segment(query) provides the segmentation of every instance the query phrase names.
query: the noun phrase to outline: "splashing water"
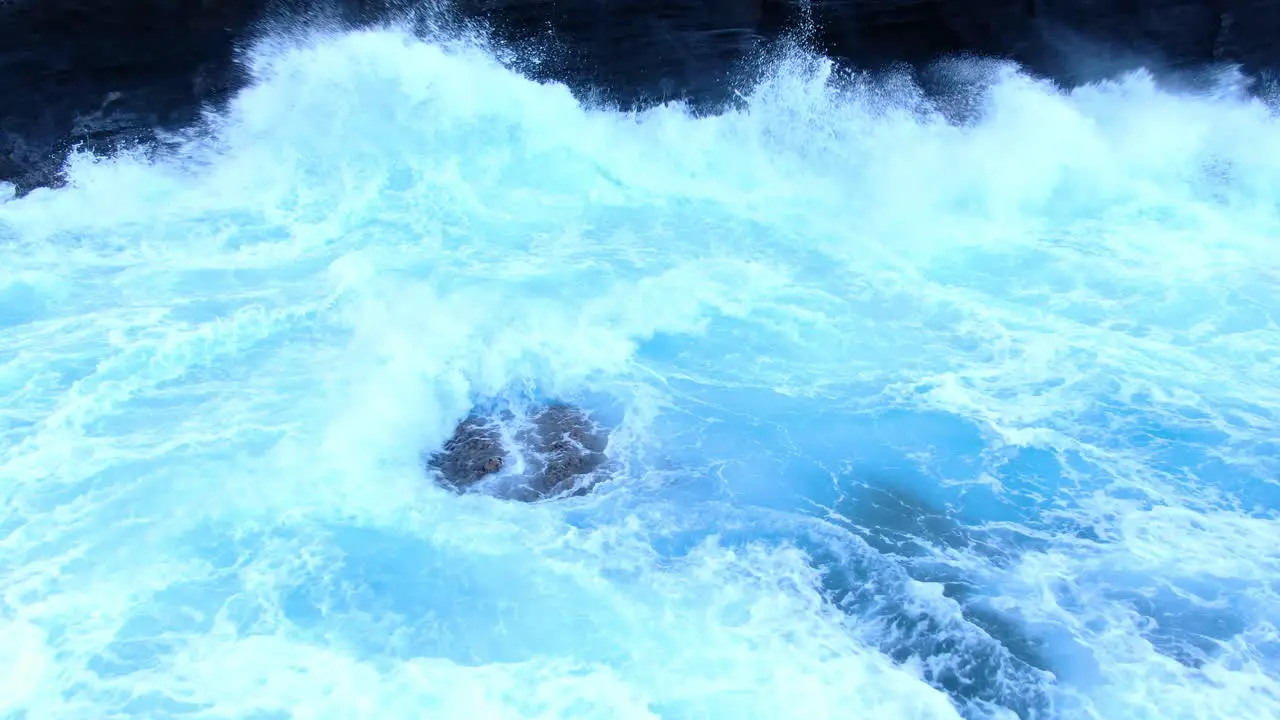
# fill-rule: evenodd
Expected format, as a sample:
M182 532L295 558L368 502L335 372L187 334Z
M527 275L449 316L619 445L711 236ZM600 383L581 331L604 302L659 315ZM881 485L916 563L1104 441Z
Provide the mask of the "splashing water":
M256 84L172 159L73 157L69 187L0 203L0 578L0 716L16 718L548 717L673 718L1280 718L1280 333L1279 329L1280 128L1265 104L1236 97L1172 96L1141 74L1065 94L999 66L965 100L981 110L967 125L947 124L908 84L837 78L826 61L795 53L776 63L733 112L699 119L672 105L634 114L582 107L563 87L525 81L476 46L432 43L385 29L266 46L255 55ZM424 479L418 456L444 440L477 399L562 398L612 417L618 477L588 497L531 506L445 492Z

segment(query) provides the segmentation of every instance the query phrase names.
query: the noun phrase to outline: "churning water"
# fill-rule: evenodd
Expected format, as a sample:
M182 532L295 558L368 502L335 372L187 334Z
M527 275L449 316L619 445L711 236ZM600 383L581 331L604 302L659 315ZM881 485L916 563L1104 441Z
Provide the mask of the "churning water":
M526 81L476 46L435 44L383 29L278 44L256 53L257 80L207 132L168 160L74 158L70 186L0 203L0 716L8 718L1105 718L1280 718L1280 126L1265 104L1229 93L1183 97L1161 91L1143 74L1066 93L990 65L965 96L973 121L948 124L904 82L837 82L824 61L797 53L775 63L729 113L697 118L673 105L635 114L581 106L564 87ZM440 445L476 400L566 399L609 419L618 477L587 497L533 505L446 493L424 477L419 453Z

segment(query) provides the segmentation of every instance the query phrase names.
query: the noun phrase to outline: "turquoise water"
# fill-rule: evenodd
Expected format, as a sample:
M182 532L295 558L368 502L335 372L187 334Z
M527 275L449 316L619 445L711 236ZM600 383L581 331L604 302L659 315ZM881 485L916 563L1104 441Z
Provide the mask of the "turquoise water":
M477 45L428 42L383 29L263 46L252 56L256 82L174 157L73 158L69 185L0 204L0 718L1280 718L1280 251L1280 126L1267 106L1229 91L1191 98L1160 91L1142 72L1068 94L994 65L966 100L981 111L971 124L948 124L903 83L840 81L825 61L796 51L775 61L730 113L696 118L675 104L635 114L581 106L565 88L522 80ZM473 404L494 400L567 399L608 418L619 476L589 497L533 506L444 492L423 477L419 454L440 444Z

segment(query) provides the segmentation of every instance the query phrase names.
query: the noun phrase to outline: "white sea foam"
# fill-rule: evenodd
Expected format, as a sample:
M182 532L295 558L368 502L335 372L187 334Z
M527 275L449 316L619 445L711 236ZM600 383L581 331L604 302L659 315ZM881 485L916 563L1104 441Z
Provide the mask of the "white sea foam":
M1173 96L1140 74L1066 95L999 67L975 122L960 127L924 113L903 87L839 81L819 59L791 54L732 113L695 119L674 105L634 114L581 107L564 88L522 80L476 47L439 45L380 30L274 45L255 56L257 78L207 136L171 159L74 157L70 187L0 203L0 579L0 710L18 717L841 717L975 717L1224 718L1280 716L1280 600L1275 593L1280 485L1280 331L1277 327L1280 131L1267 106L1232 96ZM535 507L451 495L425 482L417 455L445 439L476 398L528 394L621 407L611 452L626 471L594 497Z

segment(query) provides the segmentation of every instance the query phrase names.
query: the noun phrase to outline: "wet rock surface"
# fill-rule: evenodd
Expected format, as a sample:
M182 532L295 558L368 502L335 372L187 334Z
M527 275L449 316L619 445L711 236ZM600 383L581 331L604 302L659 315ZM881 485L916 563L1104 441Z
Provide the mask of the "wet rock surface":
M609 431L580 409L569 404L553 403L534 407L526 413L506 410L486 414L473 413L462 421L440 450L428 454L425 458L426 467L439 483L460 492L481 492L508 499L526 502L585 494L607 476Z
M263 0L0 0L0 180L15 184L19 196L35 188L62 184L61 167L69 151L76 147L103 154L135 145L149 146L156 141L155 130L177 130L197 122L202 108L217 106L244 84L245 77L232 60L236 42L262 13Z

